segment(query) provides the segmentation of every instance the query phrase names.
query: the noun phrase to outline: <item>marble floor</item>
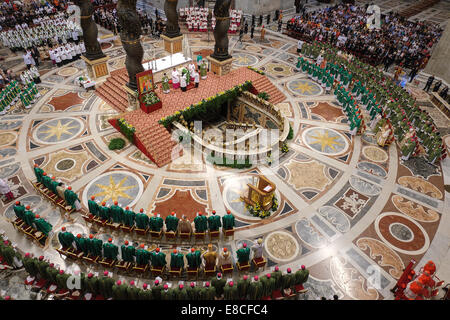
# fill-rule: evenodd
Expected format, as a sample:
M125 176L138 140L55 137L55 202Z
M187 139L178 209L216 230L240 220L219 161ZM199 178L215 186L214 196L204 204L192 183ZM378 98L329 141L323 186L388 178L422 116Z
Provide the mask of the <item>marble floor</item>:
M262 165L242 170L211 166L203 157L187 157L188 153L160 169L128 142L122 150L108 150L108 141L121 135L107 123L108 117L118 113L90 91L86 92L75 84L75 79L86 73L84 62L78 61L60 68L42 69L42 83L38 86L42 96L26 114L16 109L0 118L0 177L9 181L17 199L30 204L53 225L53 230L44 248L38 247L16 231L9 220L13 217L12 202L2 198L0 202L0 230L22 251L44 256L68 272L79 270L101 273L104 269L67 261L57 253L58 243L56 233L65 225L70 232L88 234L93 232L104 240L111 236L119 246L125 240L153 245L146 239L104 229L90 230L80 215L75 213L69 218L63 216L35 192L30 183L34 178L32 167L36 163L72 187L79 195L83 206L87 207L87 200L93 195L109 204L116 200L123 206L160 212L164 216L173 211L193 217L197 211L210 212L214 209L220 217L230 209L235 216L237 231L233 240L221 240L213 244L219 249L227 247L234 253L238 245L262 237L265 244L264 254L268 261L268 268L278 265L283 271L290 267L296 270L303 264L311 271L306 287L310 290L302 299L331 298L335 293L342 299L393 299L391 289L411 259L416 259L418 268L431 258L438 267L437 275L448 283L450 279L449 266L450 260L450 194L443 189L450 183L450 161L447 157L439 166L428 165L422 158L401 161L395 144L385 148L378 147L371 132L355 137L350 135L346 118L332 95L326 95L320 86L296 70L296 41L268 30L265 41L259 41L259 33L252 41L247 35L241 44L236 37L230 37L230 53L236 58L232 67L250 66L264 70L272 83L288 97L278 105L294 129L294 137L289 144L290 151L282 157L277 165ZM276 184L279 207L269 218L263 220L251 216L240 199L248 182L254 181L260 173ZM0 291L25 299L30 297L22 290L19 272L0 277ZM110 58L108 64L111 72L124 67L125 57L121 44L107 43L103 49ZM204 34L187 34L190 53L213 48L213 42L208 42ZM146 60L154 49L158 57L166 56L162 42L145 38L143 44ZM432 115L440 130L447 130L450 121L435 108ZM434 109L427 94L415 87L410 87L424 107ZM115 278L138 281L138 285L149 280L148 276L136 278L114 273ZM10 56L5 60L18 70L24 67L16 56ZM168 252L174 245L163 241L160 247ZM180 250L188 252L189 245L182 245ZM446 131L447 144L450 136Z

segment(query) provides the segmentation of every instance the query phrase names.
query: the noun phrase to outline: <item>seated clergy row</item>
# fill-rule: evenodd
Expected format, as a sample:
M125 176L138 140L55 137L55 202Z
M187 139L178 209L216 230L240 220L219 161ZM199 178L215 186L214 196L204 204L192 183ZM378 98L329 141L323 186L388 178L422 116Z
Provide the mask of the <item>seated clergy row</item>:
M221 227L226 230L234 229L235 223L234 217L229 210L226 215L222 217L222 221L215 211L208 217L199 211L192 224L184 214L180 220L173 211L170 215L166 217L165 221L155 212L151 218L141 208L139 214L133 211L127 206L124 210L115 200L114 205L108 207L104 201L99 205L95 200L93 195L88 202L89 213L105 221L122 224L128 227L133 227L144 230L150 229L150 231L159 232L161 231L177 233L192 233L192 231L200 233L206 232L206 230L213 231L218 231Z
M101 240L96 238L91 234L88 239L79 234L75 237L72 233L67 231L64 226L58 236L63 252L69 249L73 249L78 252L82 252L85 256L100 257L114 261L121 260L125 262L142 266L151 264L154 268L161 268L167 265L166 254L157 248L153 251L148 251L144 243L137 247L135 247L126 240L120 247L120 255L121 259L119 259L119 246L113 243L111 237L106 244ZM219 253L213 250L212 244L208 244L208 250L201 254L200 250L193 248L186 255L187 267L192 270L202 267L209 269L215 269L216 266L220 267L233 264L231 255L226 247ZM170 269L177 268L184 269L185 265L184 254L178 249L174 249L170 256ZM244 265L249 263L251 251L244 242L236 252L238 264ZM252 247L254 253L252 258L257 259L262 257L262 239L258 239Z
M43 233L48 237L49 233L52 229L52 225L33 211L29 205L25 206L20 203L20 201L16 201L13 209L15 214L17 218L23 221L26 225L35 229Z
M246 275L236 281L225 279L220 272L202 286L199 282L181 283L173 287L168 283L164 284L161 278L157 277L153 285L143 283L141 289L133 279L127 285L124 280L114 280L111 273L106 271L101 275L78 273L81 279L79 288L68 287L70 274L47 261L41 255L38 259L27 253L22 259L25 270L31 275L27 279L27 284L33 284L39 288L47 288L47 292L62 296L69 296L73 299L79 299L81 295L84 300L102 300L106 299L123 300L215 300L219 299L234 300L241 300L245 299L258 300L283 299L306 291L302 285L309 279L309 270L303 265L294 273L289 267L286 272L282 272L276 265L271 273L269 272L263 276L250 278Z
M64 183L59 180L56 180L56 177L48 175L47 173L36 164L34 166L34 172L38 183L42 184L46 188L54 194L65 201L67 205L71 206L74 210L81 210L81 205L79 199L77 195L70 186L64 187Z

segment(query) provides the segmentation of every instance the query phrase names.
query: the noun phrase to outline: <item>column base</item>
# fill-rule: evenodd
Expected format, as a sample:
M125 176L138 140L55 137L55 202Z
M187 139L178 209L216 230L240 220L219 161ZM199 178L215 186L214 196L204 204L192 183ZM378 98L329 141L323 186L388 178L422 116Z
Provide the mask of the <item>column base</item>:
M106 56L102 58L94 60L90 60L84 56L80 57L85 61L88 73L88 75L91 80L95 80L96 82L100 82L104 80L110 75L108 67L108 64L109 56Z
M183 48L182 47L183 35L176 37L172 38L168 37L165 35L161 35L161 37L164 41L164 45L165 51L169 52L170 54L174 54L180 52L182 52Z
M235 58L230 58L226 60L220 61L210 56L206 58L210 61L211 65L210 71L219 76L222 76L228 74L231 70L231 66L234 59Z
M128 106L127 111L132 111L137 110L140 106L139 100L138 97L138 92L131 89L126 85L123 86L124 89L127 93Z

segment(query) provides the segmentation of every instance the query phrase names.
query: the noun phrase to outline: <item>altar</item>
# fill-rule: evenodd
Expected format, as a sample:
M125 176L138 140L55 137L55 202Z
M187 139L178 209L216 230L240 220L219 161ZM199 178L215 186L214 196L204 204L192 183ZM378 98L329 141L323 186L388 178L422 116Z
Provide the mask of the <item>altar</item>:
M152 60L143 64L143 66L146 71L151 69L153 73L153 78L155 83L161 82L165 72L170 80L172 70L175 66L178 69L183 67L187 67L190 62L191 64L192 58L185 57L183 53L179 52L165 57L160 59Z

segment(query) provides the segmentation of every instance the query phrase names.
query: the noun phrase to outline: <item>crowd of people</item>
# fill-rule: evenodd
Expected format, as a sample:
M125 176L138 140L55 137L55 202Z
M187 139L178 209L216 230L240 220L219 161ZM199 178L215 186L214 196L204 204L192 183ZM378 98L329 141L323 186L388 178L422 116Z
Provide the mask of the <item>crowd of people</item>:
M373 65L384 64L388 67L393 64L401 64L406 67L419 69L424 68L430 56L430 50L439 39L443 31L438 25L425 22L411 22L393 12L381 17L381 25L379 29L367 25L369 15L366 11L367 6L363 7L341 4L319 10L305 13L288 21L286 29L288 34L295 37L309 42L316 41L329 43L338 48L353 54L362 60Z
M198 7L188 7L184 8L179 8L179 15L180 19L184 20L189 31L198 32L196 31L205 32L208 30L208 14L209 16L208 8ZM230 11L230 22L229 33L236 33L239 28L241 24L243 14L242 10L234 10L234 9ZM214 30L216 23L216 19L214 15L215 14L211 14L211 30Z
M95 9L94 14L94 18L95 22L103 27L108 30L112 31L115 35L120 33L121 27L117 17L117 11L115 7L111 7L100 7ZM139 21L141 25L143 34L151 34L158 37L163 32L165 24L163 20L156 9L155 14L155 20L147 13L140 10L137 10Z
M65 44L69 41L78 42L82 32L81 28L71 21L67 21L62 13L60 15L52 19L48 18L42 19L37 26L31 26L25 25L25 27L19 26L16 28L1 32L0 37L3 46L10 48L13 52L18 51L22 51L32 47L41 47L47 45L51 47L60 44Z
M74 61L80 59L82 54L86 52L86 50L83 39L77 43L76 42L72 43L68 43L64 45L59 45L49 50L49 57L53 64L60 67Z
M65 11L66 2L57 0L53 1L43 0L34 0L25 2L11 1L2 1L0 8L0 30L5 30L21 26L37 24L38 21L47 17L51 17L59 12Z
M0 115L2 115L9 111L11 107L15 105L20 100L24 108L28 109L32 107L32 106L40 96L39 92L34 81L25 82L25 84L21 84L16 80L12 80L4 87L0 93Z
M407 160L411 157L422 155L429 163L434 164L446 158L447 154L444 142L431 117L426 111L420 109L416 101L409 93L390 78L385 76L382 71L357 59L353 55L345 54L329 44L315 42L311 44L303 44L301 52L304 56L313 59L313 64L300 57L298 66L302 70L311 74L314 79L333 77L334 94L338 97L338 102L349 116L350 129L355 133L363 133L366 126L363 117L364 109L370 114L370 128L375 131L377 143L381 146L386 145L395 140L400 148L402 160Z

